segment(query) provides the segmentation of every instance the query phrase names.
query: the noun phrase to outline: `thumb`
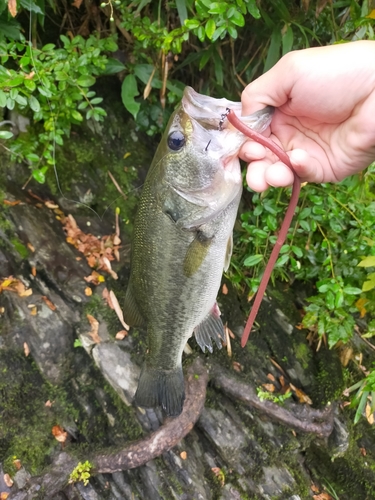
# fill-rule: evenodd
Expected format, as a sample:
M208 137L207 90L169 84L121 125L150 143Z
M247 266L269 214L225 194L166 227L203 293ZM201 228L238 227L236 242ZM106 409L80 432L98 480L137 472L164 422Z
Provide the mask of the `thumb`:
M279 62L267 72L251 83L246 87L242 93L241 99L242 103L242 115L247 116L269 105L276 107L280 107L288 101L289 95L296 77L291 67L294 52L288 54L278 61Z

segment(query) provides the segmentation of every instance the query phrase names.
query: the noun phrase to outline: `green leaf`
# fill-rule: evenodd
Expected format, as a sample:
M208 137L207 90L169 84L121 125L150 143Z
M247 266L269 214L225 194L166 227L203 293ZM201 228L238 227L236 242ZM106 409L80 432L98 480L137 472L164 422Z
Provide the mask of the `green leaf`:
M38 100L33 96L30 96L29 99L29 105L31 109L35 112L39 112L40 110L40 104Z
M121 62L116 59L112 58L108 58L106 64L105 68L101 73L101 74L108 75L116 74L126 69L126 66Z
M25 107L27 104L27 99L21 95L19 93L15 99L18 104L22 107Z
M245 21L244 17L240 12L236 10L230 20L231 20L232 23L240 27L243 27L245 23Z
M256 19L260 19L261 15L256 3L256 0L248 0L247 3L247 9L250 14Z
M227 2L214 2L210 4L210 7L208 12L211 14L222 14L226 12L227 10L229 13L228 4ZM229 18L228 14L227 15Z
M362 291L365 292L369 291L375 288L375 273L373 273L373 276L368 280L363 283L362 287ZM368 277L371 276L370 274Z
M187 28L191 30L199 27L200 25L200 21L199 23L198 19L186 19L184 22L184 24Z
M183 26L185 21L188 17L186 4L186 0L175 0L176 6L178 13L181 25L182 26Z
M362 293L362 291L360 288L347 286L343 288L343 292L348 295L357 295Z
M36 86L36 85L34 81L29 79L25 79L24 81L24 85L28 90L33 91L35 90Z
M298 258L302 258L303 256L303 251L302 249L298 247L293 245L292 248L292 249L294 253Z
M211 39L216 29L216 25L214 20L211 17L207 22L205 26L205 32L208 38Z
M72 110L71 113L72 118L78 121L83 121L83 118L81 114L76 110Z
M140 103L136 102L134 98L139 95L136 79L134 75L130 74L124 80L122 84L121 93L122 101L126 109L132 114L135 120L140 108Z
M256 265L262 261L264 257L262 257L264 256L259 254L257 255L253 255L245 259L244 264L244 266L249 267L255 266Z
M51 43L50 43L48 44L47 44L42 47L42 51L45 52L53 50L55 48L55 44Z
M77 80L77 84L82 87L89 87L95 84L96 80L93 76L89 75L81 75Z
M327 308L332 311L335 307L335 297L332 291L330 289L325 295L325 300Z
M268 71L272 67L276 64L280 57L281 41L281 32L279 27L276 27L273 31L271 38L270 45L268 51L266 60L264 68L264 72Z
M0 131L0 139L11 139L9 138L13 137L13 133L9 131Z
M370 256L365 258L357 265L360 267L375 267L375 256Z
M14 100L9 97L8 96L6 105L9 110L13 110L15 106L15 100Z
M35 12L33 13L44 15L44 11L32 0L20 0L20 5L25 8L28 12Z
M288 26L288 27L285 33L282 38L282 54L283 56L292 50L294 36L293 35L293 31L291 26Z
M7 102L7 96L4 91L0 89L0 107L5 107Z
M227 30L231 38L235 39L239 36L238 35L237 31L235 27L231 25L228 25Z
M48 168L49 167L45 166L40 169L33 170L32 173L33 178L39 183L42 184L44 184L46 179L45 178L45 174Z

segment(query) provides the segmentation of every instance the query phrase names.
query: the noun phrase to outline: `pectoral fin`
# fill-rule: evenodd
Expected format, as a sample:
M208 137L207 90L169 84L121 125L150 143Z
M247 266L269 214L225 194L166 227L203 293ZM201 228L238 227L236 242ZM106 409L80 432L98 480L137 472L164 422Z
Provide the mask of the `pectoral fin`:
M191 278L194 274L198 271L204 260L206 256L212 241L213 236L207 237L202 231L198 231L194 240L190 244L187 251L184 261L183 267L184 275Z
M145 324L145 322L139 310L135 300L131 285L129 283L126 293L124 305L124 318L126 322L129 326L141 326Z
M217 304L216 302L215 304L210 312L202 322L195 328L194 332L196 340L204 353L206 347L211 354L213 352L213 348L212 344L211 339L213 339L220 350L222 346L221 340L225 340L225 336L224 327L222 321L220 317L220 311Z
M226 272L228 270L233 249L233 235L231 234L228 240L227 245L225 258L224 267L224 271Z

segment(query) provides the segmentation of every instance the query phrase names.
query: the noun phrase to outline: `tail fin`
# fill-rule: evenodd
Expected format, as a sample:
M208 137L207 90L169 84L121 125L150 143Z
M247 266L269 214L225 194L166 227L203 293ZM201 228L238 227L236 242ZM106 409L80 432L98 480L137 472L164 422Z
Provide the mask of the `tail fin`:
M165 411L168 416L178 416L182 411L185 395L182 365L175 370L160 370L148 367L145 363L142 368L137 390L135 396L135 404L144 407L154 407L161 406Z

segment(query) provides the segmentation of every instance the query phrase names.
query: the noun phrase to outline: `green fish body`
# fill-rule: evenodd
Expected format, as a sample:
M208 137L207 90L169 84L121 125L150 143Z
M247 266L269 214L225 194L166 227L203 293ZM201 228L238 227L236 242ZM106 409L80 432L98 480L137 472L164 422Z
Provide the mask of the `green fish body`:
M180 105L172 115L155 155L144 185L134 225L130 278L124 305L125 320L131 325L147 326L148 348L135 397L136 405L147 407L161 406L170 417L181 413L184 399L184 384L181 361L184 346L193 333L202 350L212 351L212 339L220 349L224 335L224 330L216 300L223 271L228 268L232 251L232 232L242 191L242 179L237 152L246 138L221 118L228 107L240 114L241 104L197 94L193 89L187 87ZM268 108L243 119L248 125L261 132L270 124L272 109Z

